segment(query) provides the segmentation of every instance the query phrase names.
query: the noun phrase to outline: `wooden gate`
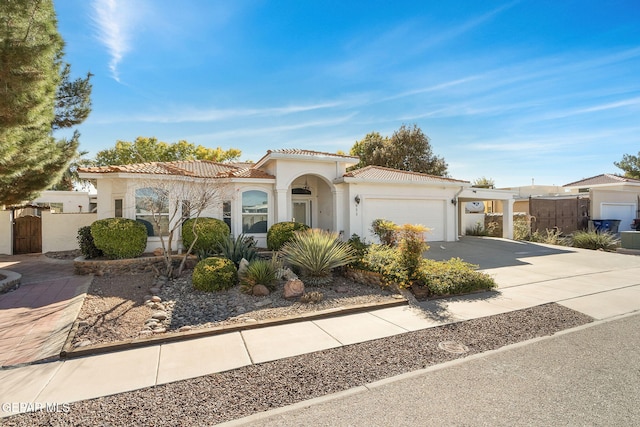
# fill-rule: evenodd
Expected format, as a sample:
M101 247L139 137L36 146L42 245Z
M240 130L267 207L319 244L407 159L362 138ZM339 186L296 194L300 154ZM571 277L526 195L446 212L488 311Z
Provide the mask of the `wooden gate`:
M532 232L539 231L543 232L547 229L557 228L564 234L568 234L577 230L586 229L588 225L589 214L590 210L590 200L586 198L577 197L568 199L552 199L530 198L530 213L532 217Z
M13 254L39 253L42 251L42 240L41 217L28 215L16 218L13 226L14 244Z

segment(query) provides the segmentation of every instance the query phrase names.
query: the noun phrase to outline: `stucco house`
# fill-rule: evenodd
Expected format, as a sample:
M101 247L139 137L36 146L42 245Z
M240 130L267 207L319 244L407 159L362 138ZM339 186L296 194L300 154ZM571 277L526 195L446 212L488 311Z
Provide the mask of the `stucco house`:
M207 161L184 161L84 168L79 170L80 177L97 181L97 219L115 217L148 220L149 213L140 208L139 200L145 196L145 188L153 188L154 183L171 181L224 188L219 201L201 215L223 219L228 223L234 236L244 233L254 237L260 247L266 247L266 234L269 227L278 222L295 220L313 227L338 232L346 240L354 233L370 241L376 241L369 229L373 220L383 218L402 224L408 223L425 225L432 230L426 235L427 241L453 241L458 239L465 202L499 199L509 211L513 205L513 192L471 188L470 182L466 181L374 166L348 171L349 167L358 163L358 157L298 149L269 150L256 164L224 164ZM157 234L163 231L149 228L148 251L160 246ZM504 236L511 238L513 229L511 221L506 222ZM176 204L181 200L173 200L169 202ZM172 219L180 221L185 217Z
M610 219L621 220L617 231L632 231L631 224L635 218L640 218L640 180L612 174L601 174L564 185L563 188L570 193L588 195L591 203L590 214L590 219Z

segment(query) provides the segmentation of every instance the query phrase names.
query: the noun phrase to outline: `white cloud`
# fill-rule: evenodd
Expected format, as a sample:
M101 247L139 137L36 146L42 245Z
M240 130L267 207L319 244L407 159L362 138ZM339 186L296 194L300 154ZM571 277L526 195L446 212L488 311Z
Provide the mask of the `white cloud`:
M124 0L94 0L93 5L93 14L92 19L96 27L97 34L96 35L98 39L107 49L111 58L109 63L109 67L112 77L120 83L119 66L124 57L132 48L131 41L133 28L140 15L139 8L142 4L139 0L135 2Z

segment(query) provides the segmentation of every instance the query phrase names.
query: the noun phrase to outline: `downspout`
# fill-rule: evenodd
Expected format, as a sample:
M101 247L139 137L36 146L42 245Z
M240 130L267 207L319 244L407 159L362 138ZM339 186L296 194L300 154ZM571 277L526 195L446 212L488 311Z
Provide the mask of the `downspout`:
M451 201L454 206L455 210L455 218L454 216L455 221L454 234L455 241L459 241L459 236L460 220L458 204L458 196L463 192L465 187L461 186L460 188L454 196L454 197Z

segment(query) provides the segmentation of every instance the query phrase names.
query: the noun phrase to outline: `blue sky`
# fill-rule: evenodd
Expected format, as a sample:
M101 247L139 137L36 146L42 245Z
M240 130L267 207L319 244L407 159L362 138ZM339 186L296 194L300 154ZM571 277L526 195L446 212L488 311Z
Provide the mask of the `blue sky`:
M66 58L76 75L93 72L93 113L80 127L82 148L92 156L119 140L132 141L138 136L154 136L169 143L183 139L210 147L240 148L243 160L257 161L267 149L298 148L332 152L349 150L354 142L373 130L389 136L403 124L416 124L430 137L434 152L448 161L450 176L471 181L482 176L494 179L497 186L540 185L560 185L602 173L621 173L613 164L626 153L637 154L640 146L640 1L561 0L483 1L347 1L81 0L54 0L60 31L66 42Z

